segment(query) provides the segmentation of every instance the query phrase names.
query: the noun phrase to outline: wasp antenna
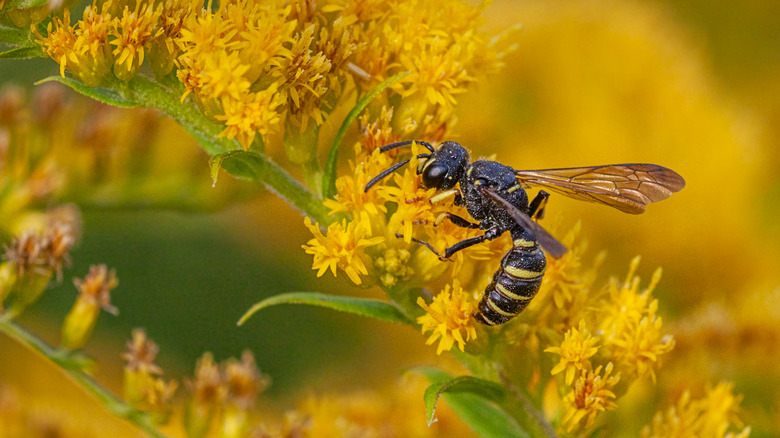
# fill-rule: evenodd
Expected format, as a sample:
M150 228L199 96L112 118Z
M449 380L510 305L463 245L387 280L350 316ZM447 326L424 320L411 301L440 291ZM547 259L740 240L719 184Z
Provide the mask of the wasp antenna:
M401 167L408 163L412 159L406 159L399 162L382 172L367 183L366 187L364 189L364 193L368 191L372 186L376 184ZM420 158L429 158L432 154L419 154L415 157Z
M367 183L364 189L364 193L368 191L371 187L379 182L385 178L399 168L408 163L412 159L406 159L402 161L395 164L379 174Z
M380 147L380 152L386 152L390 150L394 149L415 143L421 144L423 146L431 152L434 152L435 150L431 144L424 141L408 140L389 144L384 146Z

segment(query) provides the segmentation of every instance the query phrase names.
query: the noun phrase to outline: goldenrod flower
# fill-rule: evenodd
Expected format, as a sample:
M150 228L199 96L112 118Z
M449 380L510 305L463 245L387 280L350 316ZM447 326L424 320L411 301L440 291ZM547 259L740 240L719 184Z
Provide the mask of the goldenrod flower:
M603 299L597 310L598 326L603 332L603 344L621 371L629 375L640 377L648 375L655 381L655 368L659 363L659 356L673 350L674 341L671 335L666 335L661 332L662 319L656 315L658 304L657 300L652 299L652 291L660 280L661 273L660 269L656 270L646 290L639 292L639 278L633 275L641 258L636 257L632 260L626 281L620 286L614 281L609 282L608 296Z
M132 340L127 342L128 352L122 354L122 358L127 361L126 369L132 371L139 371L151 374L162 374L162 369L154 363L159 348L155 342L147 338L145 331L142 329L137 329L132 331Z
M362 283L360 275L367 275L368 271L366 266L368 258L364 248L382 243L384 237L369 237L367 226L361 222L357 221L346 222L346 220L329 225L326 234L323 234L318 225L313 223L310 218L306 216L305 224L315 237L302 246L306 253L314 256L312 269L318 270L317 277L322 276L329 268L335 278L337 267L345 272L352 282L358 285Z
M563 402L568 406L562 422L568 424L567 432L571 432L585 419L584 429L591 427L597 414L603 411L617 407L613 400L617 396L611 391L620 379L620 374L610 376L614 365L610 362L604 369L604 375L600 374L603 367L599 366L596 370L583 370L575 382L571 392L564 397Z
M100 85L106 75L110 73L112 65L114 61L109 42L109 34L114 25L115 20L108 11L111 6L111 1L103 2L98 13L98 5L96 0L92 5L85 8L82 19L73 26L70 25L70 12L66 9L62 19L55 17L47 27L47 36L43 37L34 27L33 31L37 37L36 42L41 45L46 54L59 63L61 76L63 76L66 68L71 71L74 77L88 86L93 87Z
M620 334L606 342L611 348L613 357L619 365L621 370L641 378L649 374L655 383L655 368L659 362L661 355L670 352L674 346L674 338L670 335L663 335L660 330L662 325L661 318L656 316L653 314L642 318L637 324L633 324Z
M408 265L411 257L411 252L407 249L402 249L388 248L375 258L374 265L377 271L377 276L383 286L390 287L395 286L398 282L408 280L414 273L414 269Z
M154 3L147 3L143 0L136 0L135 8L131 10L127 5L124 9L121 18L117 18L111 33L115 38L109 42L116 47L112 51L115 58L114 63L114 74L119 78L126 81L130 80L137 74L144 59L144 51L149 49L152 40L162 34L163 29L156 26L162 11L162 4L154 8Z
M426 342L427 346L439 340L437 354L450 350L457 340L459 350L464 351L465 343L476 338L477 335L473 315L477 309L477 302L461 288L460 283L456 280L450 285L446 285L443 291L434 297L433 301L429 306L420 296L416 303L426 311L426 315L417 318L417 322L422 325L422 333L433 332Z
M564 338L559 347L548 347L544 351L560 355L560 361L551 371L552 376L566 370L565 381L566 386L571 385L577 370L581 371L590 369L590 363L589 358L593 356L598 350L596 344L599 340L598 337L592 337L586 328L584 320L580 320L579 329L573 327L565 334Z
M62 330L62 347L69 349L76 349L82 347L91 334L97 320L98 313L101 308L110 313L115 314L119 311L110 304L110 291L119 285L114 270L109 271L105 265L90 266L89 274L83 279L74 279L74 284L79 290L79 295L76 302L66 318Z
M317 125L323 124L324 116L320 107L322 95L328 90L326 74L331 70L332 65L330 60L321 52L314 53L311 49L314 39L315 25L311 24L301 33L296 36L288 55L280 58L271 59L269 73L272 77L277 79L280 92L284 95L293 117L290 121L303 133L307 128L309 119L313 119Z
M364 161L356 163L350 163L350 167L355 169L353 174L347 174L336 179L336 187L337 193L333 199L327 199L322 202L329 210L329 214L346 213L367 225L369 233L375 234L374 225L385 222L384 214L388 211L386 207L381 201L380 191L375 189L364 191L366 184L377 174L389 166L390 160L378 151ZM361 148L357 146L355 155L359 155Z
M742 423L737 416L742 397L733 395L733 383L720 382L715 388L708 388L704 398L691 401L690 391L686 390L680 397L678 401L664 412L656 412L651 425L647 425L642 429L641 436L645 438L687 437L692 436L725 438L747 438L750 433L750 427L743 427ZM732 426L743 429L736 433L728 431Z
M248 409L253 405L258 394L267 388L269 382L266 376L261 375L255 363L254 358L251 352L247 350L242 353L241 362L234 359L228 360L225 365L225 380L228 391L227 396L230 402L244 410Z
M173 70L177 58L182 51L176 41L180 38L184 22L192 13L202 9L202 0L165 0L161 2L162 10L157 24L160 30L152 40L149 49L150 66L157 79L164 77Z
M183 421L187 436L198 437L204 437L211 425L212 419L218 409L224 401L227 390L220 369L213 359L213 354L206 352L196 364L194 380L186 382L192 396L185 408Z
M245 150L249 149L257 134L263 137L277 131L281 116L275 111L281 102L274 89L268 89L262 91L248 94L242 99L223 99L223 105L224 115L216 115L216 119L222 121L226 127L217 137L236 138Z
M121 355L127 362L124 372L124 396L128 403L134 407L152 413L155 421L159 423L166 422L172 408L172 398L178 386L177 382L173 381L166 382L162 379L154 376L162 374L162 369L153 362L158 351L158 346L146 337L144 330L138 328L132 332L132 339L128 344L128 352Z

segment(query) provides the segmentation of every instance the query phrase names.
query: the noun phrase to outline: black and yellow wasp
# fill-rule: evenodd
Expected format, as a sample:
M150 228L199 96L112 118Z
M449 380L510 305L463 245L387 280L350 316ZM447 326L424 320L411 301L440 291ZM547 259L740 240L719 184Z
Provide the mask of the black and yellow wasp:
M452 214L446 214L445 218L462 227L484 230L484 234L458 242L439 253L429 243L416 239L412 240L427 247L444 261L463 249L482 242L495 239L509 230L514 245L504 256L491 282L486 288L474 317L486 326L503 324L522 312L539 289L546 267L546 259L542 248L555 258L563 256L568 249L534 221L542 218L549 194L541 189L530 203L525 189L535 185L576 199L608 205L626 213L637 214L644 212L646 205L665 199L685 186L684 178L672 170L658 165L637 163L537 170L518 170L494 161L479 160L472 163L466 149L456 142L446 140L436 149L425 141L402 141L382 146L379 151L384 152L415 143L425 146L431 153L419 154L417 173L422 175L422 187L440 190L431 201L453 195L455 204L466 208L474 222ZM411 160L406 159L393 165L372 179L365 187L366 191Z

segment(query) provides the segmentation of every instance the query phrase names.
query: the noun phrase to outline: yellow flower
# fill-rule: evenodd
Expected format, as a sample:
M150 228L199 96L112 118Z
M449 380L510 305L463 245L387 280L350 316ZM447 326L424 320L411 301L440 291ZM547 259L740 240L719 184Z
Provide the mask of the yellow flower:
M439 340L437 354L450 350L456 340L460 350L464 352L465 342L475 339L477 335L473 315L477 309L477 302L461 288L459 283L456 279L451 285L446 285L444 290L434 297L433 301L429 306L420 296L416 303L426 311L426 315L417 318L417 322L422 325L422 333L433 332L425 343L429 345Z
M114 59L114 73L118 78L127 81L133 78L139 70L144 60L144 52L149 49L152 40L163 33L163 29L156 26L162 11L162 5L155 6L151 3L146 3L141 0L136 0L135 9L131 10L127 5L123 10L122 17L117 19L111 33L115 38L109 43L116 46L113 51Z
M652 292L661 277L661 269L656 270L646 290L639 292L639 277L633 276L641 258L635 257L632 261L625 281L620 287L613 279L610 283L607 295L597 307L595 316L599 322L599 327L603 332L603 344L621 371L629 375L640 377L648 375L655 381L655 369L658 365L660 356L671 351L674 346L673 337L661 333L662 319L656 315L658 304L657 300L652 299Z
M249 149L257 134L264 137L279 130L280 116L276 111L281 101L273 88L254 93L250 93L243 99L225 99L223 105L224 115L216 115L216 119L224 122L225 128L217 137L236 138L245 150Z
M605 374L601 375L601 365L594 371L584 370L574 384L572 391L564 397L563 402L568 406L563 418L563 423L568 423L567 432L573 431L583 419L587 419L584 426L585 430L593 425L596 415L600 412L618 407L613 401L615 394L611 391L620 379L620 374L610 376L614 365L610 362L604 370Z
M551 374L554 375L566 370L565 381L565 385L571 385L577 370L586 370L590 369L590 363L589 358L593 356L598 350L596 344L598 341L598 337L592 337L586 328L584 320L580 320L579 329L573 327L565 334L564 338L559 347L549 347L544 350L546 352L555 353L560 355L560 362L551 370Z
M317 125L321 125L325 119L320 107L322 95L328 90L326 74L330 72L332 64L322 52L314 53L311 49L314 39L315 25L312 24L296 37L288 55L283 57L270 60L270 67L269 74L276 79L280 92L284 95L293 118L288 120L294 125L299 127L300 132L304 132L307 128L309 119L313 119Z
M742 397L733 395L733 383L720 382L714 389L709 388L704 398L696 400L691 400L690 392L686 390L681 396L678 401L665 412L656 412L651 424L644 427L640 433L643 438L687 437L694 436L724 438L746 438L750 433L750 427L745 427L741 431L736 433L727 431L733 426L738 427L744 427L737 415Z
M658 366L661 355L670 352L674 346L674 338L670 335L662 335L660 331L662 324L661 318L653 314L642 318L637 324L631 324L624 332L604 343L612 350L612 355L622 370L639 378L649 374L654 383L656 379L654 367Z
M356 218L369 227L368 232L374 234L374 224L385 221L384 215L387 211L386 206L380 200L380 191L375 188L368 191L363 190L367 183L375 176L391 164L389 157L376 151L364 161L356 163L350 163L350 167L355 169L354 174L349 174L339 177L336 181L337 194L333 199L324 199L323 204L330 209L329 214L342 213L347 213ZM356 148L356 156L360 154L359 144Z
M91 87L100 85L105 77L110 72L113 61L109 39L109 33L114 25L114 18L107 12L111 5L111 1L107 1L102 4L100 14L96 2L85 8L82 19L73 26L70 25L70 12L66 9L62 19L54 17L47 27L47 37L42 36L36 28L32 28L37 38L36 42L41 45L46 54L60 64L60 75L64 77L66 69L70 70L76 79Z
M368 237L367 228L363 223L357 221L334 223L328 226L327 233L323 234L318 225L313 223L310 218L305 217L305 224L315 237L302 246L306 253L314 256L312 269L318 270L317 277L322 276L329 268L335 278L337 267L345 272L352 282L358 285L362 283L360 275L367 275L368 271L366 267L368 257L365 253L365 248L381 243L384 239L383 237Z

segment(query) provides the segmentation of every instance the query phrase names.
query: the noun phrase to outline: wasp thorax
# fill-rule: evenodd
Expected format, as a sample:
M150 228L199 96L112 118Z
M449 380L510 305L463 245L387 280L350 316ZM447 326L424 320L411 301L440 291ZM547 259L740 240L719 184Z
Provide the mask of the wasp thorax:
M455 142L447 141L442 144L422 165L417 174L422 174L422 183L425 188L436 188L440 190L447 190L453 187L461 178L469 162L469 155L465 148Z

